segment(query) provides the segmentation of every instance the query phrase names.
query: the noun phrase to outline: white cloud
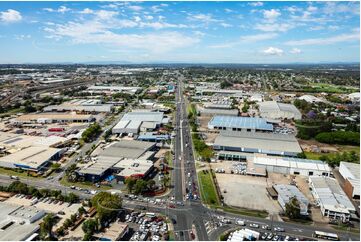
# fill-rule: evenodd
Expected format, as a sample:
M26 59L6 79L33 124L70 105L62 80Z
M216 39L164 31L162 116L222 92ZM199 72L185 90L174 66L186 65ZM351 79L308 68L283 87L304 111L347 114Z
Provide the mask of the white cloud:
M293 6L289 6L291 7L286 7L285 10L293 14L296 12L301 11L301 9L297 7Z
M234 10L227 8L226 8L223 10L227 13L231 13L236 12Z
M273 21L278 18L281 14L279 10L275 9L270 9L272 10L263 10L263 14L264 18L270 21Z
M322 10L325 13L329 15L331 15L339 13L351 13L356 15L360 13L360 6L358 1L354 1L356 2L326 2L325 5Z
M140 22L141 20L142 19L138 16L134 16L134 21L136 22Z
M143 7L135 5L130 5L132 6L128 6L128 8L134 11L139 11L143 10Z
M268 55L276 55L281 56L284 52L283 50L275 47L269 47L261 52L263 52L263 54Z
M111 19L115 16L118 15L118 12L114 11L102 10L98 10L100 11L96 11L95 14L99 19L108 20L106 19Z
M248 5L255 7L263 6L263 2L250 2L252 3L248 3Z
M256 24L255 29L260 30L266 32L285 32L295 27L295 26L290 24L284 23L273 23L269 24Z
M16 35L14 36L16 40L21 40L30 39L31 37L31 35L27 34L28 35L22 34L20 35Z
M324 45L337 43L342 42L346 42L360 39L359 33L357 32L358 33L344 34L338 35L325 38L312 38L308 39L298 40L288 41L284 43L287 45L295 46L312 45Z
M150 15L146 15L148 16L145 16L145 19L149 20L153 20L154 17Z
M264 33L266 34L262 34L248 35L240 37L240 40L243 42L253 42L265 40L276 38L279 35L275 33Z
M297 48L294 48L289 51L291 54L299 54L303 52L301 50Z
M12 9L8 9L8 10L1 12L0 13L0 18L1 22L9 23L13 23L18 22L22 20L22 17L21 13L17 11Z
M71 9L66 7L67 6L61 6L57 9L49 8L43 8L44 11L51 12L65 13L66 12L71 11Z
M225 28L228 28L233 26L233 25L226 23L220 23L221 26Z
M312 26L309 28L311 31L315 31L322 30L325 28L322 26Z
M188 16L188 19L194 21L198 21L206 23L214 22L218 22L221 20L214 19L211 14L192 14Z
M91 14L95 12L91 9L87 8L86 8L81 11L79 12L82 14Z
M307 11L312 12L314 12L318 10L318 8L314 6L310 5L307 9Z
M340 29L340 27L336 25L329 25L328 28L330 30L336 30Z

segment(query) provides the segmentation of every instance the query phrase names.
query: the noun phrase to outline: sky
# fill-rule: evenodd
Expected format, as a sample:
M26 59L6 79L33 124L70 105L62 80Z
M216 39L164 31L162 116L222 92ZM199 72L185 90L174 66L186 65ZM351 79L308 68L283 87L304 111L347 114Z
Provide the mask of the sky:
M186 63L295 63L304 62L308 63L331 62L359 62L360 54L360 9L359 2L297 2L293 1L277 2L141 2L103 2L0 2L0 63L14 63L101 62L122 61L132 63L167 63L171 62Z

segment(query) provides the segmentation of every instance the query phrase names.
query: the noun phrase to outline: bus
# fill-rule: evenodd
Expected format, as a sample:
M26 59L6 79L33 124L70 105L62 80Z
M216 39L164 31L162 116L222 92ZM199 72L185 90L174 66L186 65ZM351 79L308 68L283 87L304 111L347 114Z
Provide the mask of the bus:
M338 235L333 233L329 233L320 231L316 231L313 233L313 237L321 239L332 240L338 241L339 239Z

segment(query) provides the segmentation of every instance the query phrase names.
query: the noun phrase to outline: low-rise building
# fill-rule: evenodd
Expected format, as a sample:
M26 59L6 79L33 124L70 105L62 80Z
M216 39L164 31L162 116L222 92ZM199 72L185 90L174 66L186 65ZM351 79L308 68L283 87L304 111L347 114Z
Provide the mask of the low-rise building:
M286 210L286 205L292 198L296 198L298 201L300 205L300 214L304 216L308 216L308 209L309 203L308 199L304 196L296 186L290 185L278 184L273 186L273 187L277 193L277 199L280 205L285 212Z
M117 86L116 85L112 86L99 85L95 86L90 86L87 90L87 92L94 93L106 93L110 94L119 93L124 93L131 94L133 95L142 90L142 88L140 87L135 87Z
M301 112L293 105L292 104L280 103L273 101L268 101L264 102L258 103L259 107L260 115L263 119L264 118L272 120L279 120L290 119L299 120L303 117L302 116Z
M15 205L4 203L0 203L0 215L1 219L0 226L0 241L23 241L27 239L39 230L40 227L38 222L45 214L45 210L40 210L34 207L27 207Z
M101 112L110 113L114 109L114 105L112 104L102 104L100 100L94 99L76 99L66 102L65 102L59 105L51 105L44 108L43 111L48 112L53 112L55 111L60 112L73 111L89 113L94 113L92 112L101 113Z
M257 132L255 131L268 132L273 131L273 125L269 123L264 119L255 117L242 117L222 116L214 116L209 122L207 127L211 130L221 130L234 131L238 131Z
M40 123L42 124L51 123L82 123L86 122L88 123L94 121L95 121L95 117L92 116L94 115L87 114L65 113L38 113L34 114L28 114L22 115L10 121L14 124Z
M321 210L322 215L330 218L331 219L336 219L340 220L344 222L349 221L352 215L354 215L356 211L354 206L347 196L338 183L336 179L328 177L316 176L309 176L309 185L313 195L317 203Z
M276 173L296 175L309 176L330 176L331 172L331 169L326 163L319 160L302 159L298 158L280 157L264 156L258 155L253 156L255 157L250 157L246 160L249 162L252 162L255 167L262 168L266 169L268 173Z
M359 199L360 197L360 164L345 162L340 162L339 171L342 176L345 180L344 187L344 189L347 195L352 198Z
M263 154L285 156L289 156L293 157L302 152L302 150L297 141L295 137L291 135L286 135L269 133L251 132L230 132L221 132L216 138L213 145L214 150L219 151L227 151L249 153L259 153Z
M119 241L123 240L124 236L129 232L129 227L127 224L119 222L115 222L108 227L110 228L106 228L104 232L97 234L96 234L93 236L97 238L101 241Z

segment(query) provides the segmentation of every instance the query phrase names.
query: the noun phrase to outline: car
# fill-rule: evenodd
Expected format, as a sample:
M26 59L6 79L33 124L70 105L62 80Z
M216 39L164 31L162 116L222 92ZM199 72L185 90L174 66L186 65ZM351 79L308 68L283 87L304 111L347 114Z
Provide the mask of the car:
M275 226L274 231L279 232L285 232L285 229L280 227L276 227Z
M279 235L275 235L272 240L274 241L278 241L279 239Z
M272 240L273 236L273 234L271 233L269 233L266 239L268 240Z
M259 225L254 223L253 223L249 225L250 227L255 228L259 228Z
M171 221L174 225L175 224L177 223L175 219L173 218L172 217Z
M270 230L270 227L267 225L262 225L261 228L265 230Z

